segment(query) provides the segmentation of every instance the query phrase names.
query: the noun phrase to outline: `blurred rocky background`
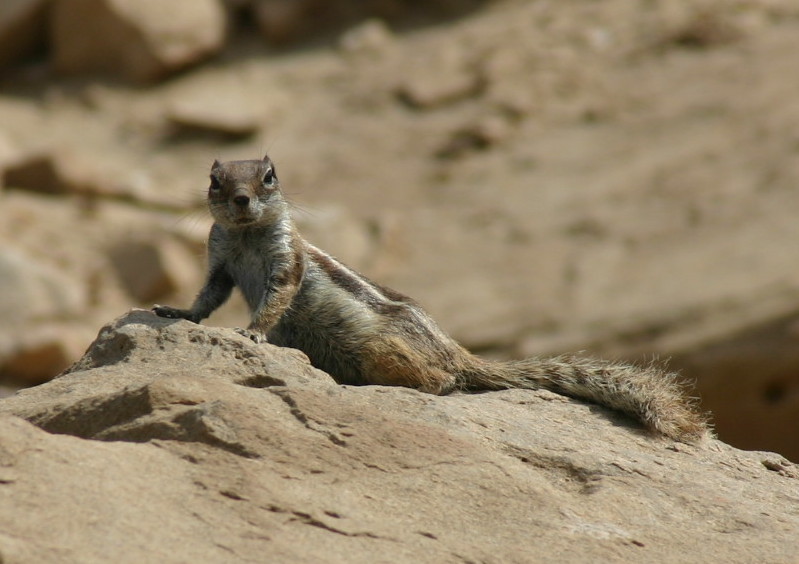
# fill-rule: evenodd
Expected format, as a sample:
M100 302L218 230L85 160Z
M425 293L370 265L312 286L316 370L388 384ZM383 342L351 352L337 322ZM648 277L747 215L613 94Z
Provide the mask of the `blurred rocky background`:
M514 357L582 350L589 354L646 361L658 356L693 381L723 440L741 448L777 451L799 461L799 65L799 5L793 0L568 0L370 0L3 0L0 7L0 369L4 393L46 381L81 356L101 325L133 306L188 304L203 280L204 241L211 221L202 204L212 160L257 158L269 150L307 238L370 276L417 298L466 346L489 357ZM247 312L236 299L208 322L219 325L244 326Z

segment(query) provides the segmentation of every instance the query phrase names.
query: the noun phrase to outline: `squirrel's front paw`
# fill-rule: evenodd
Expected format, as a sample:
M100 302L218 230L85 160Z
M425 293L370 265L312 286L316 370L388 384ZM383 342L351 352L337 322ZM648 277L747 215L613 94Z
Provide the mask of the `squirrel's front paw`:
M268 342L266 338L263 334L251 331L247 329L238 328L233 329L239 334L251 340L257 344Z
M152 310L157 316L172 319L185 319L197 323L198 321L194 317L190 311L167 306L163 306L157 304L153 306Z

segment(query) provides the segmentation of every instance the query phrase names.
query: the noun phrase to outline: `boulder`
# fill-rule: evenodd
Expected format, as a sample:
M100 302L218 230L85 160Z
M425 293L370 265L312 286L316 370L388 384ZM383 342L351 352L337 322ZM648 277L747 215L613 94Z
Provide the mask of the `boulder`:
M451 64L440 66L434 63L429 66L419 67L419 73L403 76L397 88L398 98L413 109L432 109L452 104L478 95L484 86L481 77L470 69Z
M199 136L216 137L225 140L235 140L251 136L259 130L262 119L259 113L242 101L230 96L221 96L217 90L203 92L202 95L174 100L167 112L167 118L173 137L191 139Z
M0 161L0 184L10 188L21 189L44 194L66 195L97 196L125 199L133 199L130 188L110 180L111 175L101 170L88 156L74 154L68 150L56 149L12 152L4 162Z
M55 68L64 74L73 74L100 72L139 82L150 82L158 80L208 57L222 47L226 30L226 12L218 0L139 0L135 2L127 0L62 0L53 4L52 29L52 43Z
M0 349L9 348L7 352L0 352L0 374L5 381L20 385L35 385L48 381L79 359L92 339L83 325L68 325L51 323L47 325L36 325L12 337L10 345Z
M694 447L645 435L636 424L604 409L545 392L514 390L483 394L437 397L402 388L337 386L328 375L312 368L300 351L254 343L230 330L159 318L138 309L105 326L83 358L59 378L0 401L0 553L4 561L161 562L273 561L426 562L577 562L794 561L799 518L795 511L798 468L775 454L739 451L715 440Z
M175 293L193 285L199 287L198 262L192 254L179 243L170 239L160 240L142 238L138 240L125 241L113 247L110 252L110 258L123 284L133 298L142 303L150 302Z
M68 273L39 260L22 250L6 244L0 251L0 315L6 330L19 326L24 322L49 318L73 316L86 307L86 292L79 282Z

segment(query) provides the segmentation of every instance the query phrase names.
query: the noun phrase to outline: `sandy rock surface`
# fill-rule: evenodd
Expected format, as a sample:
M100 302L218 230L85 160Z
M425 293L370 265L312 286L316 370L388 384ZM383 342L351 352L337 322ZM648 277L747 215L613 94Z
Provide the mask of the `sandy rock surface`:
M799 522L797 491L799 469L777 454L739 451L713 439L694 447L649 436L632 422L606 410L546 392L518 391L436 397L401 388L339 386L296 351L252 343L233 331L162 319L146 311L133 311L104 327L82 360L57 379L0 401L0 515L0 554L5 562L106 561L219 562L287 561L298 562L642 562L794 562Z
M51 307L53 299L27 299L29 289L6 291L0 299L23 322L0 320L0 386L17 387L54 364L31 354L33 335L81 325L85 336L133 305L150 306L152 294L167 293L157 301L188 305L202 282L203 240L210 224L202 203L212 160L257 158L269 150L307 238L378 281L417 298L461 342L480 353L504 358L582 350L606 356L640 359L663 356L696 383L705 408L714 413L719 437L741 448L773 450L799 461L799 437L792 431L799 416L799 358L796 354L799 278L796 274L799 196L799 73L799 8L794 0L677 0L657 3L573 1L318 2L314 1L142 2L71 0L49 3L17 0L0 12L0 38L35 38L36 47L16 40L0 77L0 241L3 249L18 249L38 272L57 273L76 307ZM113 261L142 241L162 246L138 279ZM113 69L86 64L63 75L63 53L81 48L88 58L115 55ZM77 31L69 7L98 6L81 25L126 30L110 36ZM247 315L239 299L210 320L217 326L246 326ZM323 29L314 25L320 5L332 12ZM147 87L138 85L140 65L154 70ZM190 7L191 14L163 18L165 11ZM57 350L81 350L64 341Z

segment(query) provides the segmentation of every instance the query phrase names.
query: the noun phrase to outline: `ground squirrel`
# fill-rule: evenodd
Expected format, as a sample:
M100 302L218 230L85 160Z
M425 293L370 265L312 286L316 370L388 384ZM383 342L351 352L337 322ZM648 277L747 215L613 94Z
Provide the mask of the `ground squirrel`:
M635 417L651 429L677 440L694 441L706 435L707 425L692 401L685 397L676 377L653 366L643 367L570 356L493 363L476 357L449 337L413 299L375 283L304 240L295 227L288 204L281 191L273 162L266 155L263 159L213 163L207 204L215 221L208 240L209 262L207 281L189 310L157 305L152 310L161 317L187 319L198 324L227 300L237 285L251 310L251 323L244 333L254 340L303 350L314 366L330 374L339 384L403 386L434 394L445 394L455 390L496 390L512 388L545 389L606 406Z

